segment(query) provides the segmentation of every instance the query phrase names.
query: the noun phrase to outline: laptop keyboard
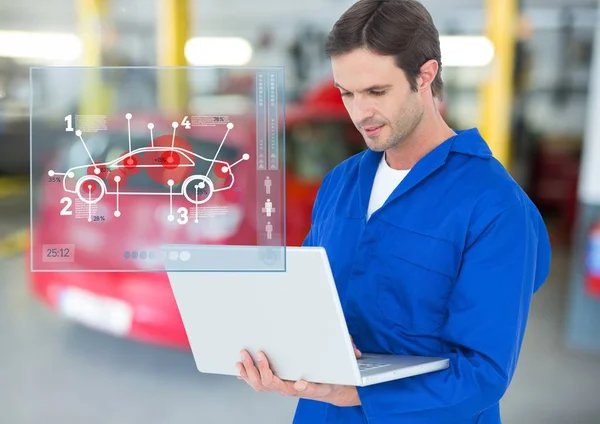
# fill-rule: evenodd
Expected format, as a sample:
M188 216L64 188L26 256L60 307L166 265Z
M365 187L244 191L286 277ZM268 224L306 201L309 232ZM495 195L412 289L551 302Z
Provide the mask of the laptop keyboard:
M377 369L389 366L391 364L373 363L363 363L359 362L358 364L359 366L359 370L362 371Z

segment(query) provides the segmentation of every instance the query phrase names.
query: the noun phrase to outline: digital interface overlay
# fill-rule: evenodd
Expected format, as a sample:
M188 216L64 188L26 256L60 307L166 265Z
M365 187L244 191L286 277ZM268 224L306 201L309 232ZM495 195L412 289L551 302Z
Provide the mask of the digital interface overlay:
M285 271L285 100L283 68L114 68L44 67L31 69L31 174L32 179L30 259L32 272L281 271ZM189 90L184 101L179 100L179 108L163 107L165 95L159 88L160 82L177 78L188 80ZM131 81L144 81L132 86Z

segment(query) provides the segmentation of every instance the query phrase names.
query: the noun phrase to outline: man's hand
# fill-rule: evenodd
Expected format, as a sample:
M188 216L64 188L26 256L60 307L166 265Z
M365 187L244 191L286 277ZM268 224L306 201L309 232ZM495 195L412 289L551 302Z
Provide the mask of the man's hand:
M351 339L355 355L357 359L361 358L362 357L362 353L357 348L352 339L351 337Z
M339 406L356 406L360 405L360 401L356 388L352 386L310 383L302 380L294 382L282 380L275 376L271 369L266 355L262 352L257 353L257 364L255 364L248 351L242 351L241 354L242 361L235 364L239 372L239 379L243 379L256 391L266 391L277 392L283 395L315 400L324 402ZM362 354L353 343L354 351L357 358L360 358Z

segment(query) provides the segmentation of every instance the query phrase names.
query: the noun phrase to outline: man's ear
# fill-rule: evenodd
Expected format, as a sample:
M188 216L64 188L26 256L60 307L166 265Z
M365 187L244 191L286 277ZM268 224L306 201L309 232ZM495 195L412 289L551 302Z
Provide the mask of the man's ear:
M423 64L420 69L420 73L419 77L417 81L419 90L420 91L428 90L436 77L439 70L439 63L435 60L430 60Z

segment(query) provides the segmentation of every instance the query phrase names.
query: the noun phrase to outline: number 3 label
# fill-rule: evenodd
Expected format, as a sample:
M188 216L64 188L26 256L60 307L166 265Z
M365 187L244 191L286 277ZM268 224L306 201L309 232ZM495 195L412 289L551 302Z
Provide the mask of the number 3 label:
M179 224L183 225L187 223L188 221L188 209L184 207L180 207L177 211L181 216L177 221Z

